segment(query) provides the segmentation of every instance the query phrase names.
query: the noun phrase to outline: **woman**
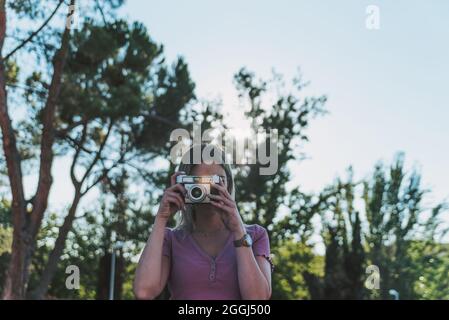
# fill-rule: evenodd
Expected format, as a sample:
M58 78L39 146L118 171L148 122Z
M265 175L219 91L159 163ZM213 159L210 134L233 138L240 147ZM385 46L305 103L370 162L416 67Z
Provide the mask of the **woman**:
M150 236L139 261L134 282L134 291L137 299L154 299L161 293L167 282L172 299L225 299L229 300L246 299L269 299L271 295L271 279L272 265L267 230L259 225L244 225L233 197L235 193L232 173L229 165L225 163L223 156L221 163L191 165L184 155L178 172L171 177L171 187L165 190ZM203 176L219 175L220 183L210 185L215 194L210 194L210 204L185 204L184 199L186 190L182 184L176 184L176 176L180 174ZM166 228L167 222L176 211L182 211L181 221L175 229ZM194 147L187 153L192 155ZM201 152L205 146L201 145Z

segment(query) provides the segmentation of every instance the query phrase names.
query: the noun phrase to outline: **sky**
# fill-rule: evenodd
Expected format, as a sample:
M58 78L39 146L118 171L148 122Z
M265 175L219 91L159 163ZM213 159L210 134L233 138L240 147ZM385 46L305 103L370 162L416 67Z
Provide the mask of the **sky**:
M433 191L428 203L435 203L449 197L449 150L448 146L449 130L449 41L443 41L449 37L449 0L419 1L363 1L359 0L281 1L250 0L208 1L204 0L186 1L177 0L159 1L128 0L122 13L130 19L143 22L154 40L164 45L167 61L173 61L181 55L186 59L199 97L222 100L224 110L238 127L240 123L237 95L232 82L233 75L243 66L263 78L269 77L273 68L288 79L295 76L299 66L305 79L311 82L307 93L318 95L325 94L330 98L327 103L328 115L313 121L308 132L310 141L303 150L310 158L293 168L293 184L298 184L306 190L317 192L338 176L344 176L346 167L353 165L357 177L364 177L370 173L377 161L392 162L395 154L400 151L405 152L407 169L417 168L423 173L423 185ZM369 30L366 26L367 14L366 9L370 4L379 7L379 29Z

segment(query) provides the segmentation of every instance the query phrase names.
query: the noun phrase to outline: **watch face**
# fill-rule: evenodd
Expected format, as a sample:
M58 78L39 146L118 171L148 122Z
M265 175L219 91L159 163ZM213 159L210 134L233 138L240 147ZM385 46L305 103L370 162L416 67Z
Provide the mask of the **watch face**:
M248 234L246 234L244 238L244 244L249 247L252 246L252 239L250 235Z

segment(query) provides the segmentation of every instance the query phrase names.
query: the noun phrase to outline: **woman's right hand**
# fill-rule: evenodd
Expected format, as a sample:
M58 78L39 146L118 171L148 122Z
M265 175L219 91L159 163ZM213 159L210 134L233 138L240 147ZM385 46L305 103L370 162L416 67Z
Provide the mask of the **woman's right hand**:
M186 174L183 172L175 172L171 177L171 186L165 190L158 210L157 216L168 220L169 217L178 211L184 208L185 203L184 200L186 192L187 192L185 188L182 184L176 184L176 177L179 175Z

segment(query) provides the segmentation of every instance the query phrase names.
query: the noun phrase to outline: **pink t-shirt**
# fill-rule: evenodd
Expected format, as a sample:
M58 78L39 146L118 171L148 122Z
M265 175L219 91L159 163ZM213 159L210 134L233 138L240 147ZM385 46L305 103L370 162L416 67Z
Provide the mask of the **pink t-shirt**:
M171 295L171 299L184 300L236 300L241 299L238 282L236 254L231 233L222 251L214 258L210 256L203 250L199 246L189 233L181 230L166 228L165 232L163 248L163 254L171 258L171 268L168 281L168 285ZM258 225L248 225L246 227L247 233L253 238L253 244L252 249L255 256L264 256L271 262L269 240L266 229Z

